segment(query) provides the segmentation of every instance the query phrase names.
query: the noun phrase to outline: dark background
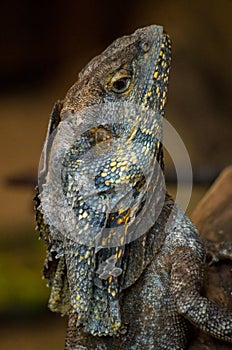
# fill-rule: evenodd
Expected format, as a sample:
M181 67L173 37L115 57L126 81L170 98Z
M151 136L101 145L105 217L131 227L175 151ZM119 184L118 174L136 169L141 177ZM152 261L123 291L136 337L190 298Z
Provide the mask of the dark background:
M12 0L0 4L0 76L1 168L0 189L1 193L0 230L0 327L1 348L6 349L63 349L65 330L65 320L46 311L46 302L48 295L45 281L41 281L41 272L44 255L44 247L34 230L32 197L37 175L37 167L51 109L56 100L63 97L70 85L74 83L80 69L94 56L99 53L116 38L122 35L132 33L136 28L151 24L161 24L171 37L173 45L173 59L166 117L180 134L189 152L192 163L195 183L193 195L189 211L194 207L219 171L231 162L231 92L232 70L231 66L232 50L232 0L204 1L173 1L169 0L155 1L148 0L100 1L43 1L35 2L27 0L16 1ZM168 164L167 175L171 178L172 171Z

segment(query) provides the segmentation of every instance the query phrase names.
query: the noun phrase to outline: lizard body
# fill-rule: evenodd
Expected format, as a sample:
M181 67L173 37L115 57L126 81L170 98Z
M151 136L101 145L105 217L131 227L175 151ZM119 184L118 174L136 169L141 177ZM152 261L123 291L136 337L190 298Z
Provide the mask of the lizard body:
M40 175L42 179L37 198L37 221L39 230L48 245L48 253L44 273L51 283L51 294L49 304L51 310L70 315L66 349L94 350L121 349L129 350L142 349L186 349L190 323L221 340L232 341L232 316L200 295L205 254L199 234L191 222L167 193L162 197L162 173L163 167L162 144L162 118L166 101L171 51L170 39L160 26L151 26L137 30L134 34L118 39L85 67L63 101L56 104L50 120ZM144 222L149 220L157 215L153 222L146 226ZM160 212L156 213L162 198L163 202ZM144 224L147 230L143 232Z

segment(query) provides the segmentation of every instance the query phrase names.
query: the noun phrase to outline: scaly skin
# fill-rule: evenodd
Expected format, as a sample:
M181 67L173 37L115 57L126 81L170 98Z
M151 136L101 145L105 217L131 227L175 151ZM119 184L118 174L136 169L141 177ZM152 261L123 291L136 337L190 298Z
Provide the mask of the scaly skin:
M118 39L85 67L63 101L56 104L50 120L42 170L43 184L39 189L40 195L36 197L38 229L48 245L48 250L44 273L51 283L50 309L70 316L65 350L84 349L91 350L120 349L124 350L185 349L188 342L188 333L191 323L213 336L232 343L232 315L221 309L201 295L202 275L205 254L199 234L193 225L167 194L160 214L146 232L136 236L135 241L130 238L147 209L151 218L159 203L152 207L152 200L162 194L162 172L156 169L163 169L162 143L162 118L166 101L171 49L169 38L158 25L137 30L134 34ZM63 158L51 164L51 159L62 153L55 153L62 143L70 145L65 150ZM64 125L79 130L71 140L66 136ZM113 210L106 212L102 199L115 200ZM95 125L81 130L81 120L95 120ZM94 175L94 188L83 180L89 173ZM64 231L54 223L54 216L49 216L51 212L57 214L58 225L63 225ZM88 198L83 197L84 186L88 187ZM60 167L57 175L53 175L53 169ZM59 176L58 186L52 182ZM63 212L61 198L67 210ZM102 240L94 241L98 233ZM53 131L57 132L50 143ZM60 185L62 189L61 195L57 189ZM75 225L70 227L73 216ZM62 142L55 142L60 137ZM89 152L96 157L91 158Z

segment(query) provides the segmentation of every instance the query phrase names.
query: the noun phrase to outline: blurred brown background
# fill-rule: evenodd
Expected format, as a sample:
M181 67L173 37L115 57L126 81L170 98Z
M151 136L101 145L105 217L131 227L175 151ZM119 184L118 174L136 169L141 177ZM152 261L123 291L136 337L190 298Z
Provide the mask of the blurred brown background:
M48 312L46 308L48 293L46 282L41 280L41 272L45 249L34 231L32 196L37 174L37 167L51 109L56 100L63 97L68 89L75 81L79 70L93 57L119 36L133 32L136 28L151 24L162 24L171 37L173 44L173 60L166 117L180 134L189 152L192 163L195 183L193 195L189 210L191 211L220 170L231 162L231 135L232 27L232 0L178 1L164 0L160 1L142 0L107 1L87 0L83 1L57 0L34 2L28 0L14 1L0 3L0 71L1 165L0 189L1 193L0 229L0 336L2 349L35 350L63 349L65 333L65 320ZM172 169L167 165L167 176L172 180Z

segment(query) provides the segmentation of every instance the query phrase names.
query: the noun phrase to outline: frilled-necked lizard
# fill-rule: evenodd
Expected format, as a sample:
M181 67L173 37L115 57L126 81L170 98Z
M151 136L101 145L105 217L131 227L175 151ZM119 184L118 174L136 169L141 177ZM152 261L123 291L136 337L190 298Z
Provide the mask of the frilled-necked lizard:
M201 289L205 252L198 231L166 192L163 176L162 126L170 66L171 45L169 37L160 26L154 25L137 30L131 35L119 38L101 54L93 59L80 73L77 81L69 90L64 100L56 103L51 116L41 161L38 191L36 198L36 214L38 229L47 246L47 255L43 275L50 280L51 292L49 303L50 310L69 315L68 333L65 350L84 349L92 350L115 349L129 350L186 349L191 323L210 335L225 341L232 342L232 315L201 295Z

